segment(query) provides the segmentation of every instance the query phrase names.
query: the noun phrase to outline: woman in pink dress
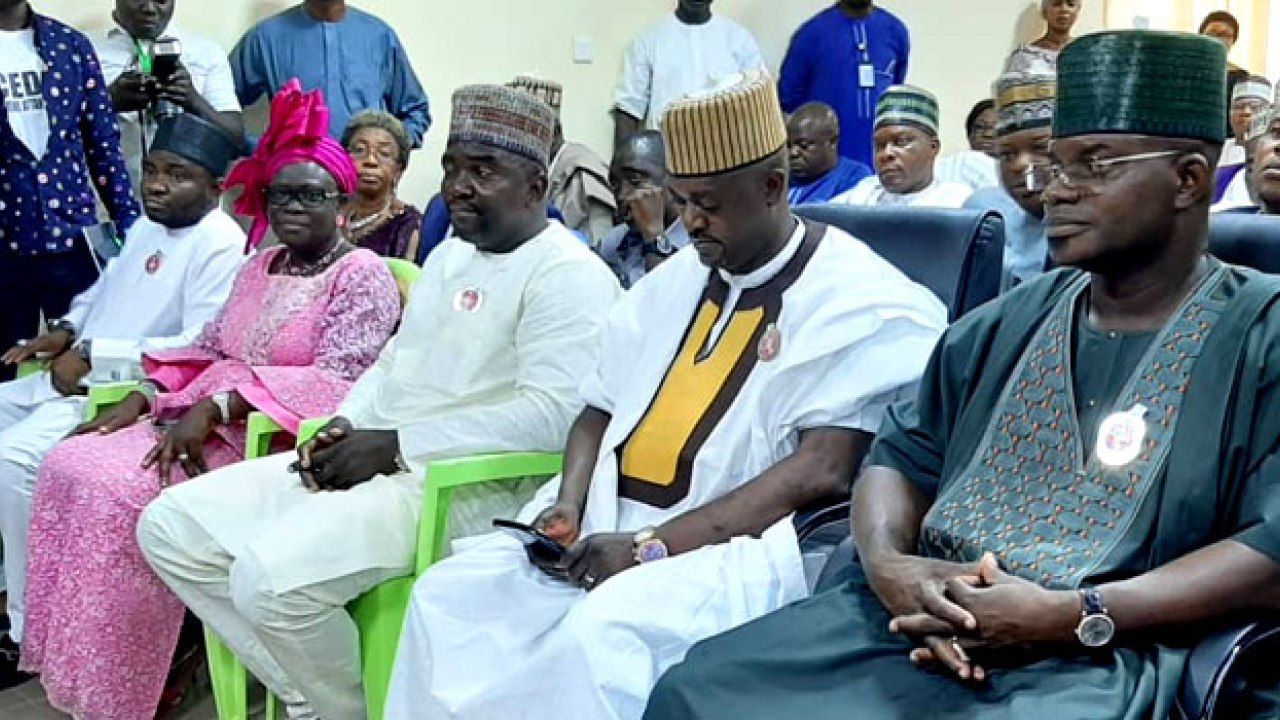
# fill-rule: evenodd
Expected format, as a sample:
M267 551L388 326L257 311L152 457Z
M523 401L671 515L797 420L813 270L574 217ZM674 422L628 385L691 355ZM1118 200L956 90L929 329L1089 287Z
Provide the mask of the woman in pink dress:
M399 303L395 282L381 258L346 242L338 220L343 203L355 187L355 170L343 148L327 138L328 112L318 94L303 95L293 83L272 101L272 124L254 156L239 163L227 182L246 186L238 211L256 218L250 242L260 241L268 222L282 244L250 258L239 275L227 304L190 347L145 356L148 383L54 449L41 467L34 503L29 549L28 624L21 651L22 669L39 673L51 704L78 719L149 720L155 717L183 618L183 605L152 573L136 545L135 526L141 511L165 487L244 458L246 415L258 409L294 433L303 418L331 414L354 380L375 361L398 319Z

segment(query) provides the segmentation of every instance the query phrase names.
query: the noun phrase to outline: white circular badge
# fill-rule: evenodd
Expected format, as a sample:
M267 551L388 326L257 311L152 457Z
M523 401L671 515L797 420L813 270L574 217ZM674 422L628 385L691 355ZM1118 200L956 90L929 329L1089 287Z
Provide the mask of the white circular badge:
M1130 463L1140 455L1146 434L1146 424L1144 419L1147 409L1140 405L1128 411L1115 413L1104 419L1099 429L1096 446L1096 454L1101 463L1110 467L1121 467Z

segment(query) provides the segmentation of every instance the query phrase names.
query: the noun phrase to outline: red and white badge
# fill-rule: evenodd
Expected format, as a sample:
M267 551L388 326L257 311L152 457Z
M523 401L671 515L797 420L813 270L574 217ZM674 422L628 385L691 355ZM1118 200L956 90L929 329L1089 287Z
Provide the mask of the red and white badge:
M765 330L759 341L757 351L759 359L763 362L770 362L777 358L781 351L782 347L782 335L780 330L776 324L770 324Z
M159 250L158 250L148 258L145 264L145 270L148 275L154 275L161 267L163 263L164 257L163 253Z
M454 297L453 304L455 311L461 312L474 313L479 311L483 304L484 297L481 291L475 288L466 288L458 292Z
M1101 463L1109 467L1121 467L1130 463L1140 455L1146 434L1146 425L1144 418L1148 408L1137 404L1132 410L1114 413L1103 420L1099 430L1095 452Z

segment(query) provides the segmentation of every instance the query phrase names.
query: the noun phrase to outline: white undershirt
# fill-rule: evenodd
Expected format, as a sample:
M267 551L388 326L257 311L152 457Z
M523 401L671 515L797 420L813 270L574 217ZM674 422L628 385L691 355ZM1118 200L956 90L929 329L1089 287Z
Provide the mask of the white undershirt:
M0 31L0 96L4 102L9 123L18 139L24 143L36 158L42 158L46 152L50 131L50 125L42 90L45 65L36 48L34 29L16 31Z

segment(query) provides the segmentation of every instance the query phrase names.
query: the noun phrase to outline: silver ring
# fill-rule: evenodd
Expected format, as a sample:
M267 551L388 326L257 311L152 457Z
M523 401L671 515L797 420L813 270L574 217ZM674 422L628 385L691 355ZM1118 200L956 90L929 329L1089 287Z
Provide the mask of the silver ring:
M593 587L596 585L596 578L589 574L584 575L584 580L588 586Z
M31 341L24 339L22 339L17 341L17 346L22 347L23 347L27 346L30 342Z
M183 453L178 455L178 460L183 462L188 461L190 460L190 456L185 453Z
M960 638L957 636L953 636L950 642L953 650L961 661L965 662L969 662L970 660L966 652L960 642Z

